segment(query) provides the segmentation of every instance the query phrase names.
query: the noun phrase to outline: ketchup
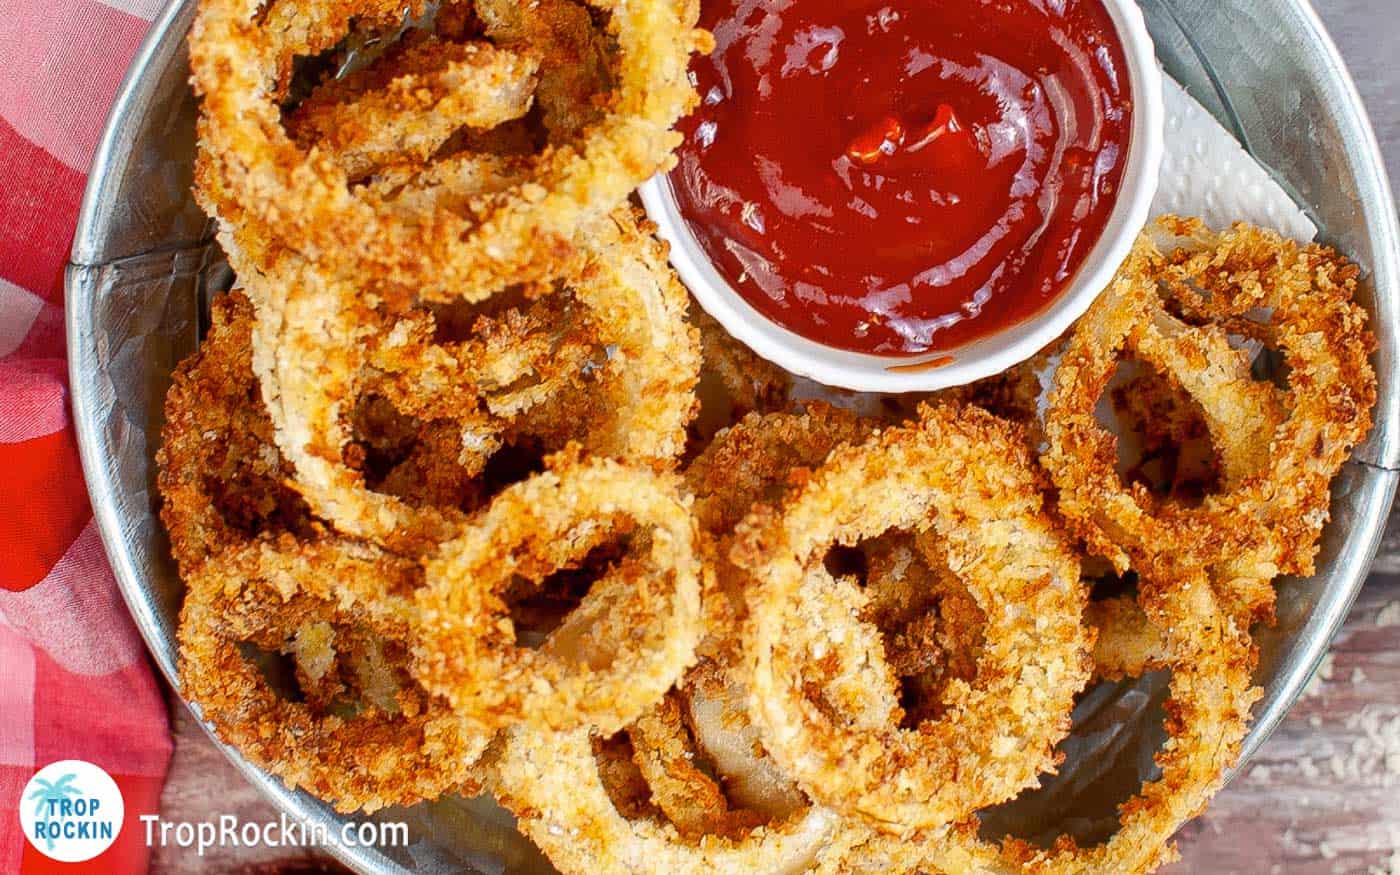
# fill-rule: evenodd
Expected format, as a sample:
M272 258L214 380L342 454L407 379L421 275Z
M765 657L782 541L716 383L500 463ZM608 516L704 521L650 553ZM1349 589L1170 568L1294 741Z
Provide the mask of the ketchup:
M1100 0L703 0L702 24L715 34L716 50L692 65L702 104L680 127L685 137L671 180L686 220L720 273L765 316L812 340L852 351L896 355L951 349L1033 316L1063 291L1101 235L1114 206L1130 139L1132 108L1126 61L1112 21Z

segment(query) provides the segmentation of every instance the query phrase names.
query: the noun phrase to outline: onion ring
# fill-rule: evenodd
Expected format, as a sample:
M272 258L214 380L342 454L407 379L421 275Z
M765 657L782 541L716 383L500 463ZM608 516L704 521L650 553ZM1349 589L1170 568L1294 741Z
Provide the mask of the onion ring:
M407 344L414 333L406 326L398 332L383 330L385 319L363 304L350 312L333 302L350 297L351 289L332 282L327 275L308 270L291 273L285 256L275 271L259 272L238 257L236 248L225 245L232 265L257 304L259 316L253 337L253 362L282 455L293 465L295 486L315 512L345 535L368 539L402 552L417 552L450 536L461 523L461 515L433 507L418 508L394 496L370 491L360 473L347 464L344 454L351 441L346 420L351 407L362 392L368 356L374 347ZM474 383L443 383L454 386L458 395L473 395ZM490 423L477 418L468 431L491 433ZM463 414L476 410L479 403L458 403Z
M418 595L423 635L414 654L414 673L427 689L445 696L461 714L493 730L515 722L540 723L558 731L591 724L608 733L623 728L663 695L691 662L701 632L700 601L704 571L699 558L695 527L673 477L621 466L611 461L575 462L556 456L551 470L504 490L454 541L445 544L427 564L427 584ZM519 645L502 596L517 575L536 582L602 542L623 520L646 529L633 542L642 544L635 558L596 584L575 614L586 621L576 628L568 621L537 651ZM596 639L588 639L587 628L601 623L604 628Z
M1229 614L1251 621L1268 620L1273 612L1273 578L1281 572L1309 574L1327 508L1329 482L1370 427L1376 379L1366 357L1374 344L1362 309L1353 302L1356 271L1327 249L1295 246L1274 235L1241 224L1223 235L1211 235L1199 223L1169 218L1159 226L1189 241L1171 256L1162 256L1145 236L1111 287L1079 324L1068 343L1046 414L1049 449L1042 459L1059 488L1061 509L1076 534L1123 572L1130 565L1150 570L1153 563L1189 561L1206 566ZM1157 503L1145 488L1125 488L1115 470L1114 440L1096 421L1093 410L1115 368L1119 350L1127 347L1169 374L1200 403L1225 473L1225 490L1207 495L1199 508ZM1279 344L1290 366L1287 415L1277 413L1273 385L1252 380L1246 355L1230 347L1222 326L1192 327L1166 311L1158 293L1158 281L1165 281L1176 300L1197 301L1197 309L1232 315L1241 328L1248 314L1266 307L1272 311L1268 323L1253 327ZM1208 303L1191 288L1207 290Z
M290 787L302 787L343 811L376 809L437 798L446 792L478 792L480 785L473 765L491 740L452 713L443 702L405 680L394 696L392 711L371 690L352 717L320 711L278 695L238 646L246 641L273 649L291 639L310 622L329 622L337 631L369 629L377 639L405 650L414 639L410 622L412 602L382 593L395 580L407 587L415 578L416 567L398 565L374 548L337 541L291 544L262 541L224 554L186 576L188 590L179 627L181 688L187 700L198 705L200 716L253 763L279 776ZM367 591L358 601L349 596L354 590Z
M1025 445L1012 427L976 409L926 408L920 425L889 431L862 447L837 452L781 512L751 516L732 557L761 583L751 596L745 641L752 686L751 706L769 752L811 797L895 832L958 821L978 808L1008 799L1056 762L1053 746L1068 732L1073 696L1089 677L1089 637L1080 619L1086 599L1076 558L1062 542L1046 514ZM912 731L899 728L892 678L878 641L866 642L868 626L855 621L864 600L856 588L831 577L820 564L822 553L833 542L848 544L893 528L923 529L931 522L946 542L951 564L987 615L987 635L975 687L958 690L949 713ZM808 699L815 663L822 663L822 706ZM842 642L837 649L813 638L814 629ZM952 773L978 776L978 781L944 781Z
M283 453L295 465L297 486L316 513L344 533L411 553L449 537L462 520L435 508L418 508L366 488L360 475L345 463L344 400L356 397L366 376L396 369L386 355L405 360L398 368L412 383L402 395L438 395L450 414L464 419L464 436L473 435L480 455L486 455L500 428L469 414L483 403L492 417L514 417L558 394L585 399L594 415L570 421L586 450L665 468L683 451L686 425L693 414L699 367L698 339L684 320L688 297L666 262L666 250L628 208L594 223L578 263L564 284L580 312L561 327L545 324L529 343L520 328L454 349L431 343L431 324L400 321L387 331L376 330L385 321L344 286L315 271L301 271L301 280L264 274L230 257L258 294L260 318L254 337L255 363ZM608 346L609 359L585 381L578 353L595 340Z
M825 861L819 871L912 873L932 871L977 873L1060 872L1148 872L1175 859L1171 838L1183 823L1198 815L1221 785L1246 733L1250 710L1263 692L1250 684L1258 653L1247 633L1219 605L1206 575L1200 570L1181 569L1165 586L1143 578L1137 603L1165 639L1172 677L1167 705L1169 740L1155 758L1162 777L1144 784L1138 795L1120 807L1120 830L1104 843L1081 850L1069 836L1062 836L1049 851L1011 837L998 845L978 838L976 819L901 839L887 835L874 836L867 842Z
M267 227L323 270L348 278L372 276L383 281L377 293L395 295L408 288L426 300L484 299L511 283L554 277L577 232L614 208L643 180L668 166L680 136L669 128L696 99L686 73L690 52L709 46L708 38L694 27L699 8L684 0L647 3L598 2L598 9L608 13L618 49L616 82L603 119L580 134L577 141L555 145L531 160L528 175L508 190L475 200L468 210L403 211L394 201L365 190L352 191L345 171L316 148L304 152L288 136L281 123L277 91L291 56L334 44L354 14L383 14L383 7L369 1L307 12L307 19L286 33L259 21L259 0L202 0L190 32L190 51L195 89L202 98L201 148L218 185L204 188L203 203L224 220Z

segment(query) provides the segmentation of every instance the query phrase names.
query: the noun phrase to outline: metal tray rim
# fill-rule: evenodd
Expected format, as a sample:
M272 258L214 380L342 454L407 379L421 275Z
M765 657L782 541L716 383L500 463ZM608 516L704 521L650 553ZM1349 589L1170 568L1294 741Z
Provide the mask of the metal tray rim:
M151 85L146 73L178 51L185 30L181 23L193 14L192 0L169 0L137 52L119 90L90 169L66 276L66 325L73 413L84 473L98 527L122 595L160 671L178 692L173 646L161 636L139 574L125 547L96 428L99 417L81 375L97 365L91 319L92 281L95 272L117 260L102 251L104 210L120 182L115 163L123 156ZM1364 582L1379 544L1400 475L1400 413L1394 396L1382 399L1368 457L1351 463L1365 473L1360 487L1368 493L1345 548L1347 559L1340 574L1334 575L1300 636L1303 646L1281 670L1282 681L1255 717L1239 760L1242 766L1273 732L1320 664ZM1400 331L1400 226L1376 135L1334 42L1308 0L1280 0L1301 16L1342 95L1343 122L1359 137L1360 151L1351 155L1364 185L1384 196L1360 205L1376 246L1374 267L1378 314L1388 344L1394 348ZM325 806L302 792L290 790L224 744L200 720L200 724L235 766L278 808L303 821L326 818ZM346 865L363 872L402 871L395 863L373 849L331 843L325 849Z

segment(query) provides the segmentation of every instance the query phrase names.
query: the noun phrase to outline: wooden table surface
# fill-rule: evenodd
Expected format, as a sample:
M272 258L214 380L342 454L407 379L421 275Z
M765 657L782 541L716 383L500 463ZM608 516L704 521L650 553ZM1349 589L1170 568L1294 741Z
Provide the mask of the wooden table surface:
M1185 829L1180 838L1183 860L1171 873L1313 874L1400 875L1400 628L1400 515L1397 511L1370 578L1317 681L1243 773L1218 796L1207 813ZM1395 0L1315 0L1316 6L1347 59L1370 111L1393 177L1400 180L1400 65L1394 58L1400 39L1400 3ZM171 704L176 747L161 805L166 819L199 821L220 813L237 813L245 822L275 819L275 812L208 741L181 704ZM201 860L187 850L172 848L155 852L152 870L159 873L299 873L344 871L317 853L276 850L212 850Z

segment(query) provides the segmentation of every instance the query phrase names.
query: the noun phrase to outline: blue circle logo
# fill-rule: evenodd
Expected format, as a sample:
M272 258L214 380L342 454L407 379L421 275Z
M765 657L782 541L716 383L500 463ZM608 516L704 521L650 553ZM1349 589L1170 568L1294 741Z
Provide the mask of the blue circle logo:
M25 787L19 810L22 831L31 845L43 855L60 862L84 862L92 859L108 849L115 841L124 821L124 800L115 782L105 770L93 764L79 760L65 760L50 764L37 772Z

